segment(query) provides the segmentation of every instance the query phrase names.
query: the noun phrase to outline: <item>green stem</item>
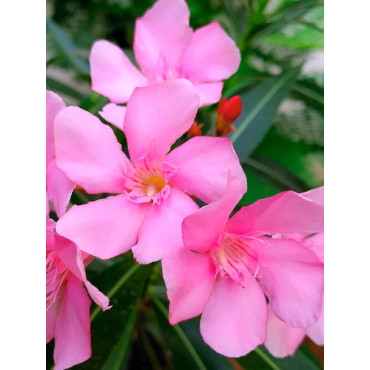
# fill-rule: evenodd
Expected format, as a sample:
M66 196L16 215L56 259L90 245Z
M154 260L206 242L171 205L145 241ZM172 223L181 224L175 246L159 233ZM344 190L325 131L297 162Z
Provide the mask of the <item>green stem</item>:
M108 293L107 296L110 300L112 297L125 282L142 266L138 264L136 264L128 270L117 282ZM93 311L91 315L91 323L97 315L101 310L101 309L98 305Z
M286 74L283 78L276 83L260 101L249 114L244 121L238 128L231 137L231 141L234 145L235 142L243 132L248 125L249 125L262 109L274 95L284 84L288 80L296 73L296 70L292 70L291 72Z
M262 358L270 365L272 369L277 370L281 370L264 352L259 348L257 348L253 351L257 354Z
M199 356L191 343L179 325L174 325L173 327L177 334L183 342L186 347L194 359L198 366L200 370L207 370L207 369ZM168 312L166 308L155 295L148 291L148 293L152 300L159 310L166 318L167 320L168 316Z

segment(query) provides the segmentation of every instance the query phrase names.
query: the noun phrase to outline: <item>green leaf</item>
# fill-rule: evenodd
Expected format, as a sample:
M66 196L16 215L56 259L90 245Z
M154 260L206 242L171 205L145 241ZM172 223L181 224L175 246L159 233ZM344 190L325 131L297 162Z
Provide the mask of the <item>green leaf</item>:
M180 324L183 331L197 350L208 370L211 369L234 370L234 368L229 359L217 353L206 344L203 339L200 333L200 322L199 317L198 319L188 320Z
M63 29L55 22L49 18L46 22L48 32L60 52L71 64L81 75L89 76L90 72L88 62L77 55L78 51L76 47L72 42Z
M255 173L254 171L243 165L247 178L248 186L248 190L243 196L238 205L235 211L239 210L241 207L246 206L260 199L269 197L275 195L285 189L270 181L269 181L259 174Z
M161 296L168 305L164 286L164 296L161 292L161 287L151 287L150 291L150 298L154 304L155 320L156 325L153 326L153 319L148 328L167 351L171 351L170 358L172 359L170 367L177 370L200 369L212 369L233 370L234 368L226 357L220 355L211 349L203 340L200 334L199 327L199 319L195 318L174 326L171 326L168 321L168 311L163 301L157 297Z
M230 20L231 20L234 27L234 35L237 42L243 34L245 30L247 22L247 10L243 3L244 2L233 2L229 0L221 0L222 3Z
M268 22L264 24L260 24L256 31L255 36L263 36L274 32L286 26L289 22L294 22L301 19L309 12L317 6L321 6L323 2L320 0L306 0L304 1L295 1L288 4L282 7L269 18Z
M278 45L304 50L317 49L323 49L324 45L324 37L323 30L319 29L313 24L306 23L300 22L301 23L295 22L297 23L291 23L283 27L281 31L270 34L265 37L263 41L270 44L275 46Z
M97 114L104 106L105 105L109 103L108 99L94 92L92 92L80 102L80 107L83 109L88 111L93 114L97 115Z
M297 350L293 356L288 356L284 358L275 358L267 351L265 347L261 346L244 357L237 359L237 362L245 369L272 370L290 370L294 369L315 370L321 370L322 368L320 364L313 354L303 344Z
M242 161L253 152L268 131L274 119L279 106L289 92L300 70L296 68L270 78L253 89L241 95L243 106L243 111L235 123L236 131L229 135L240 160Z
M128 349L130 342L135 323L137 314L137 312L133 310L127 320L124 330L121 337L117 343L113 348L112 351L102 367L102 370L108 370L119 369L124 359Z
M323 115L324 111L324 87L320 86L314 82L307 79L301 79L296 82L293 87L292 90L293 93L292 96L305 101L308 105L315 109L321 114Z
M308 190L306 185L290 171L269 158L261 157L254 155L245 159L243 163L243 167L250 171L252 171L267 181L271 184L277 187L282 190L287 190L291 189L297 192L302 192Z
M323 159L323 148L316 145L310 145L302 141L294 142L283 136L277 133L275 127L273 127L257 149L251 159L258 161L261 166L266 166L267 175L274 175L276 172L282 176L288 181L293 179L286 175L287 170L299 180L293 180L293 184L290 185L286 184L288 189L289 188L298 192L323 185L323 168L324 164ZM280 169L284 168L285 172Z
M49 76L47 76L46 79L46 85L47 89L61 94L62 95L66 95L72 98L74 98L78 100L82 100L84 97L84 95L70 86L56 79Z
M128 253L123 259L94 277L92 281L103 292L110 298L110 304L114 306L109 310L103 312L100 307L96 307L92 312L91 317L91 323L92 357L87 361L75 367L77 369L87 369L92 370L97 369L116 370L120 369L127 356L136 319L140 299L142 296L147 279L152 268L152 265L144 266L138 265Z
M197 351L192 344L180 326L181 325L173 325L172 328L178 338L182 343L183 347L185 347L187 351L187 355L193 360L193 366L196 365L198 369L203 370L208 370L204 363ZM163 320L163 316L168 321L168 311L164 305L154 294L150 292L149 294L152 301L161 314ZM168 325L164 324L165 325L161 325L162 329ZM173 336L174 333L170 333L169 335ZM168 326L170 326L169 322Z

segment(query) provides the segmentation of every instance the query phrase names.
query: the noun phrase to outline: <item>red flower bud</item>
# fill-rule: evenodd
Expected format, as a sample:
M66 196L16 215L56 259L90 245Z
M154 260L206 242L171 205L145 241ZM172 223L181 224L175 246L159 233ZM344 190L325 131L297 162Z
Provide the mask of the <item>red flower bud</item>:
M237 95L230 98L231 99L223 98L222 100L218 107L217 112L221 119L226 123L232 124L238 117L241 114L242 110L242 102L240 96Z
M202 134L201 128L203 127L203 124L198 124L196 123L198 122L194 121L187 133L189 137L201 136Z
M216 136L223 136L227 135L231 131L236 129L232 124L237 118L241 114L242 108L242 102L240 96L236 95L229 99L223 98L217 109L216 128Z

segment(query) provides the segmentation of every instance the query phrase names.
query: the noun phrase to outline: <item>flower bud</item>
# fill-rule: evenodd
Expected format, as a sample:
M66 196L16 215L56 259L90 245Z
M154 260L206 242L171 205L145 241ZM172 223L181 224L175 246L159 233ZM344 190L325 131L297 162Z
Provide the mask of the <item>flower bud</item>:
M216 128L216 136L223 136L227 135L231 131L236 129L232 124L238 117L241 113L242 109L242 102L240 96L236 95L229 99L223 98L217 109Z
M188 133L187 131L189 137L201 136L202 134L201 128L203 127L203 124L198 124L195 120L192 125L188 131Z

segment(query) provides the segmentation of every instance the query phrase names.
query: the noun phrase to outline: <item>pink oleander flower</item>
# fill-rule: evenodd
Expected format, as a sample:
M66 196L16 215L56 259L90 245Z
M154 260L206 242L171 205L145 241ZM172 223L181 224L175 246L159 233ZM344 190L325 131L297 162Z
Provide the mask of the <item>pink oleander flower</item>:
M278 318L271 309L268 310L267 333L267 338L265 344L270 353L276 357L284 357L289 355L293 355L296 350L301 343L306 335L310 337L317 345L324 345L324 300L323 298L321 312L318 320L311 326L306 329L293 327ZM300 234L286 235L286 237L299 241L303 245L313 251L322 263L324 263L324 231L313 235L304 235ZM321 187L302 194L304 196L319 205L324 206L324 188Z
M186 216L199 208L191 197L196 197L207 203L217 200L225 189L229 169L235 173L242 189L246 191L246 179L229 138L195 137L168 153L171 147L192 125L198 108L199 98L192 84L186 80L175 80L135 89L128 103L124 126L130 159L126 157L111 128L89 113L77 107L69 107L60 112L55 120L56 156L57 165L76 183L91 194L107 193L118 194L79 206L73 206L57 225L58 233L75 242L82 251L103 259L108 259L132 249L137 262L144 264L159 260L166 254L182 247L181 223Z
M317 321L320 314L323 291L323 265L312 251L295 240L282 237L285 233L319 233L323 227L323 209L307 198L292 191L287 191L272 197L260 200L251 205L243 208L228 220L228 216L242 196L243 192L234 176L230 176L226 191L220 199L198 210L184 219L182 229L185 248L162 259L163 274L170 302L169 311L169 318L171 325L201 314L200 329L204 341L216 351L225 356L238 357L247 353L266 341L267 304L266 296L270 307L277 317L295 327L307 328Z
M237 71L241 59L239 51L234 42L220 26L218 22L213 22L194 31L189 27L189 10L184 0L159 0L140 18L136 20L133 48L136 60L142 72L135 67L121 49L108 41L102 40L95 42L92 48L90 59L92 86L92 90L108 98L112 103L105 106L101 114L104 119L122 129L122 123L126 108L116 105L128 101L135 87L140 87L167 80L172 80L182 78L188 79L195 87L200 99L200 107L216 103L220 100L223 86L223 80L228 78Z
M54 131L54 120L57 113L66 107L62 99L58 95L48 90L46 93L46 176L47 198L53 205L57 215L60 217L64 214L70 199L70 197L75 186L73 182L71 182L61 170L56 167L55 162Z
M54 230L55 222L47 217L46 256L46 327L47 331L46 338L47 343L54 338L55 342L54 354L55 370L65 369L87 360L91 355L90 326L90 308L91 302L87 294L104 310L110 308L108 298L87 280L84 265L92 260L89 256L80 252L77 246L69 240L57 234Z

